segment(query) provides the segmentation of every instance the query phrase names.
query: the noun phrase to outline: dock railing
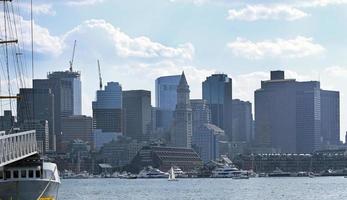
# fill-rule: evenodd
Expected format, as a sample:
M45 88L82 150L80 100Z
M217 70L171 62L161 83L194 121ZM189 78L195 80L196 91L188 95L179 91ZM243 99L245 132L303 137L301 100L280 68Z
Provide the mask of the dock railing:
M20 160L38 153L37 149L36 132L35 130L31 131L28 131L19 133L11 134L6 135L4 131L0 132L0 167L2 167L6 165Z

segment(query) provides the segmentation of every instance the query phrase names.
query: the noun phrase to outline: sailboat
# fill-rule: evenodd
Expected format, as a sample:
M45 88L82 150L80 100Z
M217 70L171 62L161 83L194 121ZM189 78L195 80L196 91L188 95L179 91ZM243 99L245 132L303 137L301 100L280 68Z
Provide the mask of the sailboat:
M178 181L178 179L176 179L174 171L174 169L172 166L169 172L168 182L169 181Z

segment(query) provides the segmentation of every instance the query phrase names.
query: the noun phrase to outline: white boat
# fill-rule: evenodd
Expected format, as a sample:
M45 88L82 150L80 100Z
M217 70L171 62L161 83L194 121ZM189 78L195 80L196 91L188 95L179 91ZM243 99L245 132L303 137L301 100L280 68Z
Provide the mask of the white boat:
M168 181L178 181L178 179L176 179L175 172L174 173L174 169L172 166L170 170L169 169L169 174Z
M234 166L235 165L224 164L223 166L219 166L215 168L212 172L212 178L231 178L235 177L240 176L243 172Z
M124 172L120 174L119 173L118 178L123 179L137 179L137 176L133 174L125 172Z
M6 166L2 169L0 169L0 199L8 200L9 199L21 199L32 200L43 199L56 200L58 195L58 190L61 183L56 164L47 162L43 162L42 160L38 162L37 161L30 164L26 163L22 164L23 163Z
M147 167L140 171L140 172L137 177L140 178L168 178L169 176L169 174L161 171L160 170L149 166L150 167Z
M180 168L176 166L174 166L172 167L175 175L175 177L180 178L188 178L188 174L186 173Z

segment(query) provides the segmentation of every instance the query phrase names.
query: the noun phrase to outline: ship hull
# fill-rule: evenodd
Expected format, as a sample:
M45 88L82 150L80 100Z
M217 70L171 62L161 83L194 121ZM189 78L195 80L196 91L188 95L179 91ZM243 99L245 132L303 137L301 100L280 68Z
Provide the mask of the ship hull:
M57 200L58 195L58 191L60 183L51 181L51 182L43 180L28 180L24 181L8 181L0 182L0 200L36 200L40 199L49 200ZM45 191L41 197L40 196L43 191L44 191L45 189Z

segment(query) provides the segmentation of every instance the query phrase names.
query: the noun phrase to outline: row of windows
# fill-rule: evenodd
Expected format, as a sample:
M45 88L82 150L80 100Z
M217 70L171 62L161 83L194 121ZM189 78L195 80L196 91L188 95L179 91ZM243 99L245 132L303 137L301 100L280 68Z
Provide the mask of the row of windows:
M39 170L12 170L10 171L0 171L0 180L5 179L17 179L22 178L20 179L27 178L41 178L41 171Z

